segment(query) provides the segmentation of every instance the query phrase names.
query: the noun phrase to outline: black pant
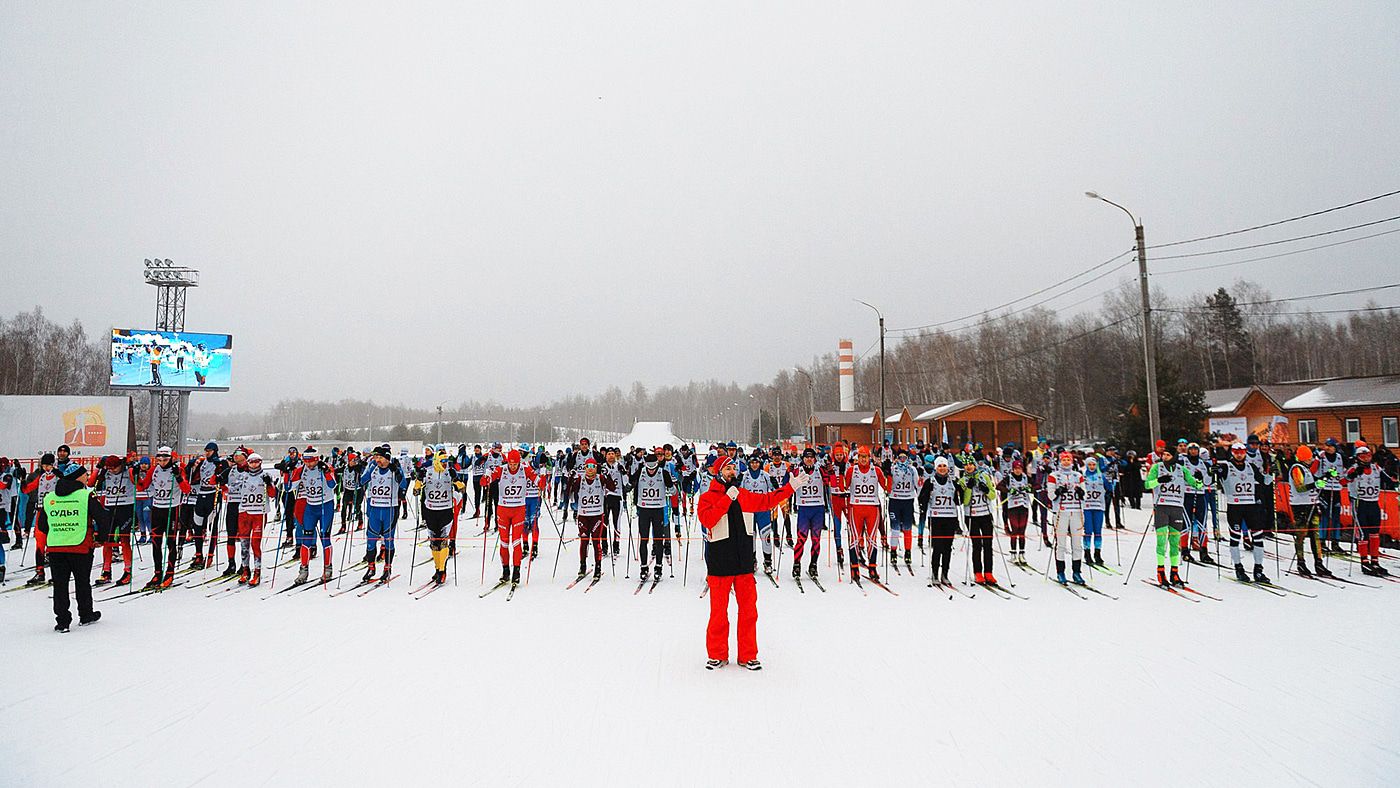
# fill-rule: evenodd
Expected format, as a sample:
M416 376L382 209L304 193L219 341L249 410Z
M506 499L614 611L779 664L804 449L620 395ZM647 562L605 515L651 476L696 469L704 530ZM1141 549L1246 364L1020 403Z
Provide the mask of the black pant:
M974 573L993 572L992 552L993 524L991 514L970 516L966 518L971 542L971 556Z
M483 486L482 483L483 476L479 475L472 476L473 496L473 517L480 513Z
M619 519L621 511L622 499L621 495L605 495L604 500L604 513L603 517L605 525L610 525L613 540L618 540L620 533L620 526ZM605 527L605 539L607 529Z
M958 524L956 517L930 517L928 523L932 576L940 579L948 574L950 567L954 536L957 532Z
M179 512L182 507L162 508L152 506L151 512L151 544L153 560L153 567L158 577L162 571L162 542L164 540L168 563L163 566L172 571L177 560L177 541L179 533Z
M641 564L646 565L648 540L651 537L653 562L659 571L669 542L669 533L664 521L664 513L662 509L640 507L637 511L637 523L640 548L639 552Z
M47 555L52 574L53 594L53 608L57 625L69 626L72 620L69 595L69 579L74 581L80 621L85 622L90 620L93 616L92 592L90 575L93 562L93 554L89 552L79 553L51 552Z

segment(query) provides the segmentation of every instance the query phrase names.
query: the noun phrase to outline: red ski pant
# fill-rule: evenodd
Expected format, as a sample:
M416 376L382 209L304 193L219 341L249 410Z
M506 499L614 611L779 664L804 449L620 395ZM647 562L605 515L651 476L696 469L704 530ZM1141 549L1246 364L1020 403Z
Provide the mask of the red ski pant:
M738 607L737 637L738 645L738 660L743 663L757 658L756 624L757 618L755 578L751 573L735 576L707 576L707 583L709 587L710 613L706 634L706 646L708 659L727 660L729 653L729 624L728 609L731 588L736 599Z
M246 513L240 512L238 516L237 529L237 537L242 547L242 565L260 569L261 565L263 531L266 518L265 513Z
M851 504L850 509L850 542L852 554L851 562L853 567L861 563L866 563L873 567L876 562L877 543L876 536L881 516L881 509L879 505L859 504Z
M497 505L496 516L498 528L498 540L502 564L517 567L521 565L525 518L525 506L506 507Z
M578 527L580 567L586 562L588 552L591 547L594 554L595 565L600 565L601 561L605 531L603 515L587 515L579 514L576 519Z

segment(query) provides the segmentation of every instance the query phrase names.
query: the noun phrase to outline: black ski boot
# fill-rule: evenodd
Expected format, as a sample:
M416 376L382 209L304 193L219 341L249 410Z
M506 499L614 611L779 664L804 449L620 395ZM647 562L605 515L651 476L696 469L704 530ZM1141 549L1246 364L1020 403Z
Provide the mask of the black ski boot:
M877 569L873 564L868 567L868 573L869 579L876 582L880 582L880 578Z
M1216 561L1211 556L1204 546L1199 549L1199 562L1205 565L1215 565Z
M1085 548L1082 563L1087 564L1094 564L1090 548Z
M516 566L512 568L510 581L513 586L518 586L520 579L520 566Z
M815 560L809 564L807 573L809 577L813 580L818 580L818 573L817 566Z
M763 570L764 574L771 575L773 574L773 568L771 556L764 555Z
M376 572L376 567L374 561L369 561L367 564L367 568L365 573L362 577L361 583L368 583L374 580Z
M230 561L226 569L221 574L222 577L230 577L236 574L238 574L239 570L234 561Z
M1172 567L1170 571L1170 584L1178 588L1185 587L1186 583L1181 578L1177 567Z
M503 584L510 582L510 567L506 564L502 564L502 574L499 582Z
M1170 582L1167 576L1166 569L1164 566L1157 566L1157 582L1159 586L1166 587L1170 587Z
M1316 564L1315 574L1319 577L1326 578L1334 577L1333 575L1327 567L1319 561Z
M1376 576L1383 577L1388 577L1391 573L1381 565L1378 559L1373 559L1373 571Z
M1368 576L1377 576L1377 574L1369 562L1363 561L1361 564L1361 569L1362 573Z
M1241 563L1234 564L1235 576L1238 581L1247 583L1250 582L1250 578L1244 567Z
M593 574L593 580L596 581L600 579L602 575L602 567L600 562L595 567Z
M111 583L111 575L110 571L104 571L99 576L97 580L92 583L93 587L105 585Z
M1264 572L1262 565L1255 564L1253 578L1255 582L1264 585L1271 585L1271 582Z
M795 580L800 580L801 575L800 568L800 564L794 560L792 567L791 577Z
M1309 569L1305 559L1300 556L1297 559L1296 573L1300 576L1305 578L1309 578L1313 577L1313 573Z
M1106 565L1102 557L1100 549L1094 549L1094 559L1091 563L1095 565L1102 566Z
M639 576L639 580L644 583L649 579L649 565L643 564L640 568Z

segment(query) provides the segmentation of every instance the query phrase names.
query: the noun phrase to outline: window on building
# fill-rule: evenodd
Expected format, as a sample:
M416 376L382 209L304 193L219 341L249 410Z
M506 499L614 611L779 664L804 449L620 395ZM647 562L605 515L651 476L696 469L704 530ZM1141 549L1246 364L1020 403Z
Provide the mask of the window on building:
M1360 440L1360 423L1359 419L1353 418L1349 418L1344 420L1345 440L1349 443L1353 443Z
M1393 447L1400 446L1400 418L1394 417L1382 417L1382 424L1383 442L1385 446Z
M1298 438L1299 444L1313 445L1317 443L1317 421L1314 419L1302 419L1298 421Z

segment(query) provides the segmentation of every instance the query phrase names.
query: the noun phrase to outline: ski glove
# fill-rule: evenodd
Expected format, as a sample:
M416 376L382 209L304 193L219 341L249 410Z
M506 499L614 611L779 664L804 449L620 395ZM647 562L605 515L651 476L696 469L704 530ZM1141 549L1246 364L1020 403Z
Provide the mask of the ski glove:
M1075 497L1082 501L1085 496L1085 491L1081 488L1075 488Z

